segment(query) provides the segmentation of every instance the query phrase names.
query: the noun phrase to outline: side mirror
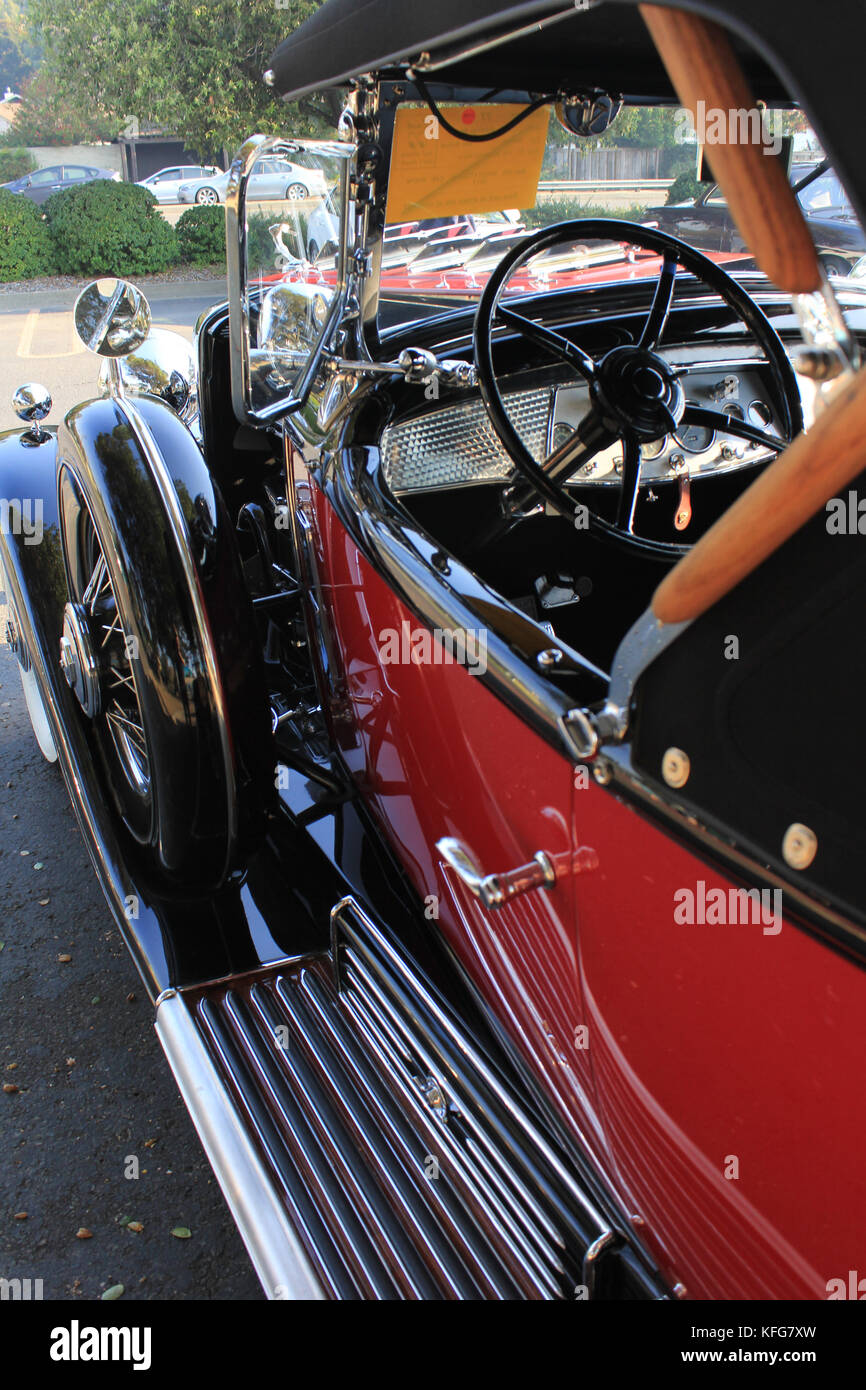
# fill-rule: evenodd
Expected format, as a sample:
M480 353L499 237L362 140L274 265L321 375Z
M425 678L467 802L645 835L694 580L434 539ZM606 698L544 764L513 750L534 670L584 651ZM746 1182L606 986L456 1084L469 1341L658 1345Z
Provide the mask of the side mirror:
M151 313L146 299L138 288L126 281L106 278L87 285L78 298L73 309L75 329L80 339L90 351L107 358L123 358L135 351L147 338L151 325Z

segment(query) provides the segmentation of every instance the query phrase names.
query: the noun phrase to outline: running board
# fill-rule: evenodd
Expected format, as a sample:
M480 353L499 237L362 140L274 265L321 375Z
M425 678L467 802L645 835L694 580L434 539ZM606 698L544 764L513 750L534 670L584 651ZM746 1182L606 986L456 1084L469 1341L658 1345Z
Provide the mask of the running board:
M177 1082L268 1297L299 1299L482 1299L666 1298L667 1292L646 1259L611 1222L576 1176L575 1166L543 1135L505 1079L479 1051L435 990L395 948L353 899L345 899L332 910L332 951L249 976L160 997L155 1026Z

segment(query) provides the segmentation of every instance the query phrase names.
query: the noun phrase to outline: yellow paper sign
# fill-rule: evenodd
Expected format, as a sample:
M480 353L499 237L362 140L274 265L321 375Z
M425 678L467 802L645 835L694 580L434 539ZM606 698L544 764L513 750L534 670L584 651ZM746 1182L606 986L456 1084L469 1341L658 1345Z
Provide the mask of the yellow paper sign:
M524 209L535 205L546 141L549 118L547 108L541 107L500 138L478 143L461 140L450 134L427 108L400 107L396 118L386 217L389 223L468 213L484 213L510 208ZM521 108L510 104L444 107L448 123L471 134L485 134L508 123Z

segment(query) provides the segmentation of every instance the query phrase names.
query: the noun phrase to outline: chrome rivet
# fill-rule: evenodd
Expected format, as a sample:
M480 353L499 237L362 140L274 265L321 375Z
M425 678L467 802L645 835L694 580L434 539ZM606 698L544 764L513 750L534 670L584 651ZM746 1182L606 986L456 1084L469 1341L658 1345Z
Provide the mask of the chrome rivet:
M667 785L673 788L682 788L687 782L690 775L690 759L684 751L672 746L665 751L662 761L662 776Z
M544 669L548 669L562 662L563 654L560 649L544 649L537 654L536 660L538 665Z
M602 758L593 763L592 768L594 780L601 786L605 786L609 784L613 777L613 769L609 760Z
M804 870L812 863L817 852L818 844L817 837L811 829L804 824L795 822L788 827L783 838L782 847L783 857L788 865L797 870Z

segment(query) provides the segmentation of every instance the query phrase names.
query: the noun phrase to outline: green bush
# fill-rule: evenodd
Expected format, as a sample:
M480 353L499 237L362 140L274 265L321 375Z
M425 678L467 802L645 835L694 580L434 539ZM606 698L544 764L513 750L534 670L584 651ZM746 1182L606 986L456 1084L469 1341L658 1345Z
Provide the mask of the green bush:
M175 226L180 256L183 262L201 265L209 265L224 262L226 253L225 212L224 207L200 205L189 208L181 216Z
M163 271L178 260L178 245L175 231L159 213L155 198L146 188L107 180L96 180L53 195L43 204L55 250L55 256L59 272L92 276L109 275L125 277Z
M705 186L700 183L693 172L682 172L674 179L668 190L666 201L667 205L684 202L696 199L703 190Z
M0 184L10 182L34 171L37 166L36 161L30 150L20 147L0 148Z
M53 244L40 209L27 197L0 188L0 281L8 282L52 274L55 268Z
M531 209L521 212L520 218L530 232L559 222L580 219L593 219L608 218L640 222L645 210L636 204L626 208L608 208L601 204L581 204L577 198L559 197L544 200Z

